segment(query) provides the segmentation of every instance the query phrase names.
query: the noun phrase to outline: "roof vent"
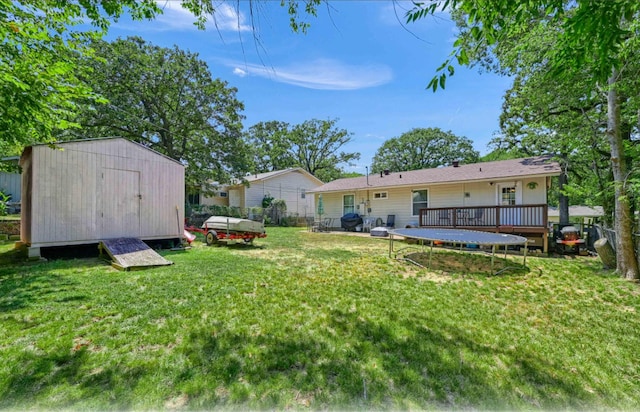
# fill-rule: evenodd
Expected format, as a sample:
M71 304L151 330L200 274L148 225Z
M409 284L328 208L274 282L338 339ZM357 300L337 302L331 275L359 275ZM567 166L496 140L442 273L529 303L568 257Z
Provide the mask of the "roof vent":
M384 171L384 175L388 176L390 174L390 170L389 169L385 169Z
M453 161L453 167L457 167L455 168L459 167L459 161L455 160L457 161Z

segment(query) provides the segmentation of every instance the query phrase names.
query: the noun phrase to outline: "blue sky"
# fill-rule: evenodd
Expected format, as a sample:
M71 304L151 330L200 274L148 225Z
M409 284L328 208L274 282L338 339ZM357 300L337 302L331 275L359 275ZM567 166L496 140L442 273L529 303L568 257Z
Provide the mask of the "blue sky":
M339 119L336 126L352 133L352 141L344 150L362 154L355 167L343 167L348 171L365 172L378 148L387 140L415 128L436 127L473 140L475 149L485 155L489 150L486 143L497 133L503 93L510 85L509 79L474 69L458 68L454 77L448 80L446 89L435 93L425 88L438 67L450 54L456 28L445 13L410 24L404 24L405 9L410 3L383 1L334 1L319 9L318 18L305 18L311 25L306 35L292 33L285 8L277 1L258 3L252 22L248 8L250 2L240 1L240 13L222 2L216 15L216 25L209 21L204 32L193 27L194 17L181 9L178 1L158 1L165 13L152 21L138 22L122 19L112 26L106 39L136 35L156 45L167 47L177 46L195 53L207 63L212 74L238 89L237 97L244 103L245 129L261 121L277 120L297 124L312 119Z

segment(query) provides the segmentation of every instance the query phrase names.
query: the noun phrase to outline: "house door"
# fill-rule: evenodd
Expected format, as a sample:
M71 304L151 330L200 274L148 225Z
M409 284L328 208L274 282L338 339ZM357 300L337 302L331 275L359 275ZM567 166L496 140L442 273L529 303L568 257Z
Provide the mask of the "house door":
M503 183L497 185L497 202L498 206L514 206L522 204L522 199L521 184L515 183ZM500 225L519 225L521 221L521 209L513 207L500 208Z
M101 215L102 225L102 238L129 237L138 237L140 234L140 205L141 201L140 186L140 172L136 171L113 169L102 169L102 188L101 193L102 197L101 201L102 209Z
M231 189L228 193L229 205L231 207L241 207L240 202L240 194L239 190L235 189Z

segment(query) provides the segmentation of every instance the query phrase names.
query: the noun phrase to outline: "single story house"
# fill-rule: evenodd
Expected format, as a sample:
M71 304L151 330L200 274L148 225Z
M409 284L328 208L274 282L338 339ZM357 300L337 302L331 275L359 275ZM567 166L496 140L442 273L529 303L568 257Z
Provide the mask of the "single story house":
M460 164L456 161L452 166L400 172L387 171L372 175L335 180L312 190L317 202L322 195L323 205L323 218L333 219L332 227L341 227L339 218L349 213L356 213L366 218L385 221L389 215L395 216L395 228L411 226L458 228L518 234L528 237L532 246L547 249L547 195L551 182L551 177L561 174L560 165L548 156L535 157L471 164Z
M181 163L141 145L122 138L107 138L60 142L53 148L45 144L27 147L21 155L22 182L21 242L29 248L29 256L34 257L40 256L40 248L47 247L98 243L102 240L123 237L132 237L144 240L171 240L179 243L183 233L184 209L184 167Z
M322 185L324 183L305 170L299 167L270 172L248 175L244 179L248 184L240 183L225 186L218 191L214 197L200 197L200 205L222 205L244 209L254 207L262 207L262 200L267 196L277 199L282 199L286 201L288 215L313 216L315 205L313 195L306 196L308 192Z

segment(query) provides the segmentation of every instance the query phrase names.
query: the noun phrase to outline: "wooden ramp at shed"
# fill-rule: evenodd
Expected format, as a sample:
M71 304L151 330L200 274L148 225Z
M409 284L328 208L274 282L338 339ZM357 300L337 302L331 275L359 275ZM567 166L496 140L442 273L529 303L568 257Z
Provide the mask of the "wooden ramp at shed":
M113 266L121 270L128 270L138 268L154 266L162 266L174 264L167 260L158 254L141 240L137 238L114 238L100 241L100 250L105 251L111 257Z

